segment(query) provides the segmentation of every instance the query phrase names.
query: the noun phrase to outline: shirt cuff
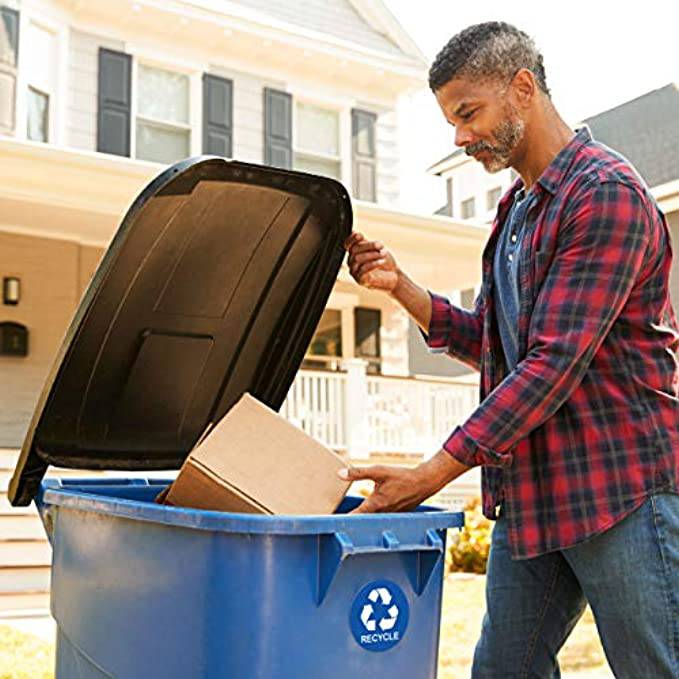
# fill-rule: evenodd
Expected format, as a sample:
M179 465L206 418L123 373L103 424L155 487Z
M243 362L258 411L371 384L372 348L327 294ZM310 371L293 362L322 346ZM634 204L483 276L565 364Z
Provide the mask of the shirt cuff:
M512 453L499 453L487 448L465 433L462 427L458 426L453 432L443 445L443 448L459 462L470 467L481 465L499 467L508 467L512 464L513 458Z
M429 291L431 302L431 319L428 334L419 329L431 353L443 353L448 350L450 334L452 326L451 317L451 305L448 299Z

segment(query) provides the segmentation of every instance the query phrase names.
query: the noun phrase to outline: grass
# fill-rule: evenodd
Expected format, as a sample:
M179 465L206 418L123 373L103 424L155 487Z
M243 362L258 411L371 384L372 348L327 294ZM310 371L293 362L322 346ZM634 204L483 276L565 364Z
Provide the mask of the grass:
M439 679L468 679L474 648L480 628L484 607L484 588L485 580L483 576L456 574L447 577L444 588L439 671ZM30 635L19 632L6 625L0 625L0 679L53 679L54 647ZM583 679L608 679L613 676L607 668L592 616L588 609L560 654L561 670L576 678L581 671Z
M0 679L53 679L54 653L54 647L34 636L17 631L6 625L0 625Z

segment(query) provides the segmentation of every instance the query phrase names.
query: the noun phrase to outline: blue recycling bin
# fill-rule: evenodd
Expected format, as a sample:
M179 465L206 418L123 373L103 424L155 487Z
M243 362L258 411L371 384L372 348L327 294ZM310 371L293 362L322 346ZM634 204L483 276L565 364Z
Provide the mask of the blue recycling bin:
M167 481L135 479L44 480L36 502L53 547L51 610L57 624L57 679L153 679L338 679L386 676L395 679L431 679L436 678L446 535L446 529L462 526L463 514L423 507L412 513L345 516L361 499L348 497L332 516L267 516L184 509L155 504L154 499Z
M168 481L129 479L42 480L48 467L143 472L179 469L195 444L247 392L277 412L284 401L319 322L345 254L342 244L352 231L351 198L341 184L330 178L207 157L185 159L161 172L131 204L76 311L39 398L7 495L14 506L36 502L53 547L51 608L57 623L57 679L235 679L434 678L436 670L446 529L461 525L461 515L433 510L375 516L345 515L360 499L346 499L335 515L318 517L244 515L167 507L153 502Z

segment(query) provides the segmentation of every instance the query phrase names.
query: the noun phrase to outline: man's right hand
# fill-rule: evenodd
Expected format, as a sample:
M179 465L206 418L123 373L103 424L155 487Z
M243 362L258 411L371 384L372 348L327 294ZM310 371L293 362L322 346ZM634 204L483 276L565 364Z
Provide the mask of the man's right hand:
M381 290L389 293L393 292L399 281L400 271L393 256L379 241L368 241L361 233L355 232L345 241L344 246L349 254L348 262L350 273L359 285L371 289Z

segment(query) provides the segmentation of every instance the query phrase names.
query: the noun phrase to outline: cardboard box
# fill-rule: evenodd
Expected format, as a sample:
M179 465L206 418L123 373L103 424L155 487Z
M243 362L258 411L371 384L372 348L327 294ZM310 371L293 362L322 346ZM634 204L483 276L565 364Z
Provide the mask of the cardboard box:
M333 513L351 485L337 476L337 470L347 466L340 457L248 394L242 398L193 450L185 461L176 480L158 501L169 505L221 511L268 514L313 515Z

